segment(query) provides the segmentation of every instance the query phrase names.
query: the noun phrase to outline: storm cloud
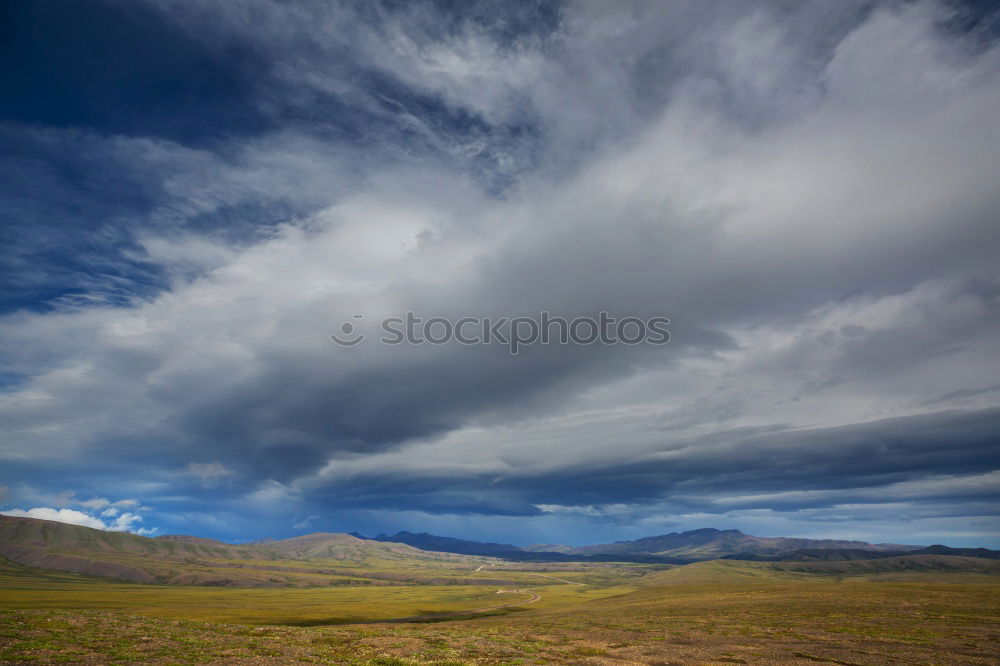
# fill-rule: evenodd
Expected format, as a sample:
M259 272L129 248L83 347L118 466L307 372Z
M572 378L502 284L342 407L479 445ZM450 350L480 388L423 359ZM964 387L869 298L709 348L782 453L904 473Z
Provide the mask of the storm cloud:
M973 5L938 2L511 4L269 2L198 2L93 3L90 16L114 51L85 40L68 8L11 9L7 46L23 66L13 97L0 106L4 301L0 407L5 508L59 510L45 499L61 492L141 500L147 526L236 538L327 530L452 530L455 536L580 541L642 536L663 526L733 526L760 533L905 541L908 534L959 545L996 545L1000 350L999 51L995 16ZM537 317L543 310L563 317L670 317L669 345L531 345L513 357L503 345L383 345L377 322L410 311L426 317ZM75 66L58 82L47 73L38 21L50 21L65 38L54 58L98 63L109 75L100 85ZM349 320L369 337L357 347L337 347L328 336ZM148 81L122 62L132 54Z

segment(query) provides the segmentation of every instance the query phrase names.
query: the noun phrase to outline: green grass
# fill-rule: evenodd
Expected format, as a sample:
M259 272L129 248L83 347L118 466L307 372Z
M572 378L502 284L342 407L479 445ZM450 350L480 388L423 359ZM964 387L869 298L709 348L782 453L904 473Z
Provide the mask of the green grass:
M474 617L477 609L503 604L518 606L523 597L509 594L498 595L496 590L529 587L542 593L542 599L532 606L557 607L624 594L634 589L627 586L602 586L562 584L532 572L513 571L503 573L512 585L421 585L358 587L265 588L227 588L200 586L150 585L100 580L81 575L22 567L0 562L0 608L37 609L80 609L110 611L126 611L148 616L238 623L308 625L338 624L467 611L466 617ZM495 578L498 574L492 571L465 573L469 580ZM577 577L587 578L586 574L576 573Z
M425 562L408 567L392 559L381 572L420 576L430 571L490 579L502 577L541 596L537 603L521 603L515 594L496 595L497 586L458 585L285 588L223 588L131 584L0 564L0 663L160 663L531 664L675 663L679 664L790 663L884 664L889 663L995 664L1000 653L1000 576L969 572L881 572L852 575L783 571L769 563L709 562L669 569L630 566L563 566L554 571L488 570L477 572ZM373 620L454 612L433 622L398 624L339 624L346 621ZM484 614L471 611L506 601L513 606ZM545 575L585 584L561 583Z
M16 582L0 577L0 608L41 609L81 609L111 611L126 611L149 616L238 623L269 624L326 624L378 620L439 612L466 611L486 606L497 601L496 589L482 586L443 586L299 588L223 588L192 586L168 586L96 581L71 574L54 574L32 585L26 585L24 576L17 577Z

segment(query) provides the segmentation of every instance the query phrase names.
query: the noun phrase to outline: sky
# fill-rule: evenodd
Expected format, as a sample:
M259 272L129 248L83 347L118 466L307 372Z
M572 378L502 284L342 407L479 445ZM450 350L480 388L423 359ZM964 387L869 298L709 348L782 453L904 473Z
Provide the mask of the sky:
M0 497L0 511L147 535L185 533L237 542L318 531L420 532L511 543L598 543L705 527L740 529L749 534L1000 548L1000 16L989 2L912 1L410 2L103 0L70 3L41 0L0 5ZM530 344L515 355L499 344L386 345L377 340L380 320L410 311L425 317L538 317L542 311L563 317L669 317L669 344ZM347 322L367 337L361 345L339 346L329 338Z

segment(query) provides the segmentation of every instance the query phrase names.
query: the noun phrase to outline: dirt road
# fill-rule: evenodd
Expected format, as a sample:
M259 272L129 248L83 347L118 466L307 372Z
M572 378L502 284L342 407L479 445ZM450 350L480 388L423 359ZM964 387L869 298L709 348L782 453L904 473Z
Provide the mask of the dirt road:
M542 597L536 593L531 591L526 588L520 588L522 589L508 590L498 590L497 594L502 594L513 593L530 595L531 599L523 603L533 603L539 601ZM508 606L508 604L494 608L498 608Z

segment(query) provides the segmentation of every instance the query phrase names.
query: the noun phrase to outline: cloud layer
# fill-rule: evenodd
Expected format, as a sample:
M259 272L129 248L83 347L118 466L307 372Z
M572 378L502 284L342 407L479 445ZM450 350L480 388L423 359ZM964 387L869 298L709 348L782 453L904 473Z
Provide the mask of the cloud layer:
M186 48L182 70L202 68L190 87L228 80L208 98L177 90L170 115L137 120L157 101L123 74L115 87L82 91L87 106L62 117L13 104L3 109L5 257L1 272L13 295L0 318L2 456L9 506L31 506L30 496L64 490L136 498L155 508L165 530L251 537L303 529L432 529L542 541L639 536L664 526L738 526L752 532L906 540L907 533L956 544L996 544L997 431L1000 424L1000 299L996 109L1000 107L1000 53L990 29L997 17L942 3L577 3L544 9L471 3L446 10L431 2L354 9L325 3L254 0L209 4L161 1L107 5L109 35L167 80L173 49ZM533 316L544 310L563 316L670 317L670 345L533 346L512 358L502 346L334 346L327 336L359 312L372 339L379 319L411 311L428 316ZM155 25L141 46L129 31Z

